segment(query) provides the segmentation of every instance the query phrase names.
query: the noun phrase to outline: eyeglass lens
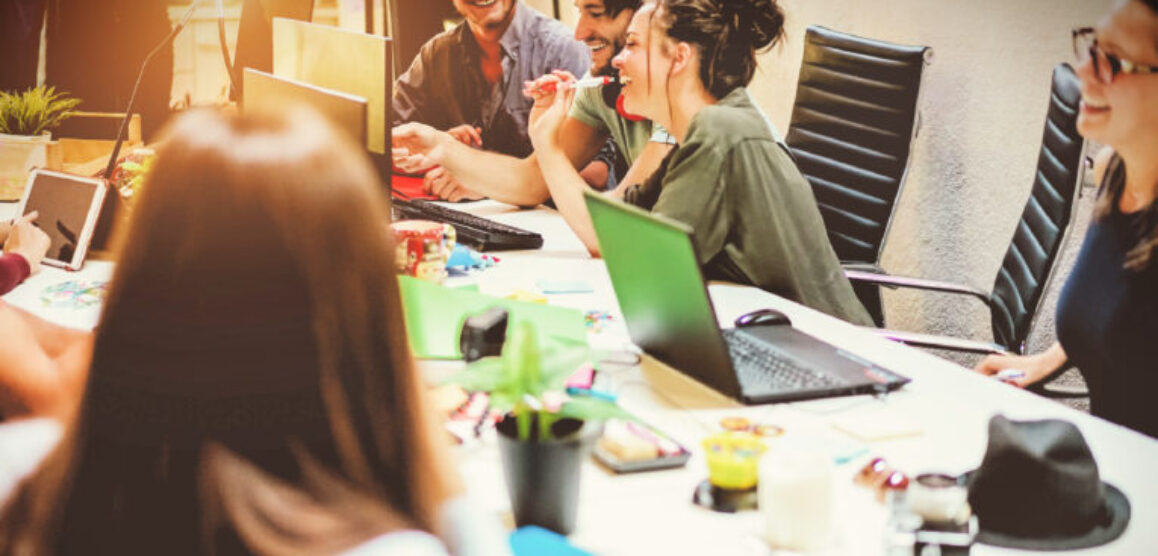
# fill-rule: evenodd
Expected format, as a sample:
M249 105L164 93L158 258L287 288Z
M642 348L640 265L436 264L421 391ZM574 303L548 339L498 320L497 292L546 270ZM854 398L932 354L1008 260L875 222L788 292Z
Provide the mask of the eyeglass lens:
M1083 29L1074 32L1074 47L1079 63L1083 63L1089 58L1092 62L1092 69L1100 81L1107 84L1111 82L1118 70L1117 60L1110 57L1098 46L1096 38L1092 29Z

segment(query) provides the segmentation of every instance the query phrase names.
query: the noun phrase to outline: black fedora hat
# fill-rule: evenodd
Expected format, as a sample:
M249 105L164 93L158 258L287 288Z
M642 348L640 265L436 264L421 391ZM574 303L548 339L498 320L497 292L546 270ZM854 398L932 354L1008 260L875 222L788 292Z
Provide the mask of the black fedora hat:
M1081 433L1074 424L1060 420L1012 421L998 414L990 420L988 447L980 467L967 474L968 500L979 521L978 542L996 546L1036 550L1068 550L1098 546L1116 539L1126 529L1130 516L1130 504L1123 492L1112 485L1101 481L1095 460Z

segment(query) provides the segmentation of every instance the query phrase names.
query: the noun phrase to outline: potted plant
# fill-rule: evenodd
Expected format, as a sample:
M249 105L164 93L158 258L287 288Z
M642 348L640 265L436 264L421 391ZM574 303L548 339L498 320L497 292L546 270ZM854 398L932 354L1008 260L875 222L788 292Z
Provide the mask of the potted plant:
M567 348L540 349L533 326L525 321L511 325L512 331L500 356L480 359L449 380L469 391L489 392L491 408L508 413L497 426L500 449L509 496L517 525L538 525L566 535L575 528L581 463L592 441L597 435L602 421L613 418L634 419L613 402L591 397L566 397L562 394L566 380L578 367L589 360L587 348Z
M54 88L41 85L20 93L0 91L0 200L18 200L22 193L29 173L34 167L61 168L60 149L52 149L51 130L72 115L80 100L68 97L66 93L56 92Z

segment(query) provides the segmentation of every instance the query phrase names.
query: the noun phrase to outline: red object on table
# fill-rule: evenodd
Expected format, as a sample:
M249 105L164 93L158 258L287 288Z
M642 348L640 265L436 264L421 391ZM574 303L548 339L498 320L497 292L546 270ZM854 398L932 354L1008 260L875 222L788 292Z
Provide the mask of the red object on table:
M393 190L392 194L406 198L413 199L421 199L438 200L437 196L423 192L423 178L420 176L410 176L394 174L391 180L391 185Z

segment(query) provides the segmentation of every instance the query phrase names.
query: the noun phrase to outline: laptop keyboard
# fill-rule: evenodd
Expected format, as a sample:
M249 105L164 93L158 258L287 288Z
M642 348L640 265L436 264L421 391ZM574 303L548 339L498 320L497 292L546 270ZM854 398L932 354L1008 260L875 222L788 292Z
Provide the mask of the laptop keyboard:
M544 242L540 234L422 200L407 200L394 198L391 203L397 217L402 218L431 220L451 224L455 227L458 241L481 251L540 249Z
M772 391L785 391L809 389L821 389L841 386L844 382L831 375L801 365L774 348L734 329L722 331L730 356L740 381L746 390L752 388L768 389Z

